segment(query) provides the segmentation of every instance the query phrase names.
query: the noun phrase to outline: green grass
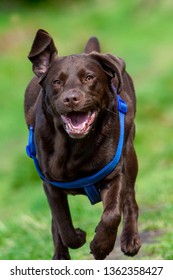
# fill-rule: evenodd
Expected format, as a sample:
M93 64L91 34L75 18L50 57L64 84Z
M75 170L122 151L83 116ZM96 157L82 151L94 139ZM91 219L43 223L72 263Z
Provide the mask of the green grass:
M0 9L0 45L1 53L0 74L1 78L0 89L0 121L0 150L1 154L0 171L0 259L50 259L53 251L52 241L50 231L50 214L46 199L39 180L30 161L25 154L25 147L27 140L27 130L24 123L23 104L23 98L25 87L32 76L31 65L27 58L36 30L40 28L45 29L54 37L60 56L82 51L88 37L95 34L100 40L103 51L113 53L125 59L128 71L134 79L137 97L136 135L135 144L139 161L139 173L136 186L137 199L140 207L139 228L141 233L151 233L155 234L151 243L144 242L139 255L134 259L173 259L173 239L172 230L173 198L172 194L173 174L173 131L173 91L173 54L172 50L173 40L172 34L173 18L172 19L173 5L170 0L159 1L159 5L152 1L120 1L95 1L89 6L86 1L79 4L71 4L67 7L43 7L32 10L28 7L21 7L5 10ZM101 204L91 206L86 197L69 197L75 226L87 230L87 244L77 250L71 250L72 259L90 259L89 244L94 234L95 227L99 221L102 208Z

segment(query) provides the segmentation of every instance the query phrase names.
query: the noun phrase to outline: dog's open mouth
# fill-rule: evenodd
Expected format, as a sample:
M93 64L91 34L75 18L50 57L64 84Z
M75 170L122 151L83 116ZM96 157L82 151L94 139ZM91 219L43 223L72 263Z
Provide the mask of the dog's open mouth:
M68 133L70 137L79 139L85 137L83 136L87 135L90 130L95 119L96 119L97 113L96 111L84 112L78 112L74 111L65 115L61 115L61 117L65 126L65 129L67 133Z

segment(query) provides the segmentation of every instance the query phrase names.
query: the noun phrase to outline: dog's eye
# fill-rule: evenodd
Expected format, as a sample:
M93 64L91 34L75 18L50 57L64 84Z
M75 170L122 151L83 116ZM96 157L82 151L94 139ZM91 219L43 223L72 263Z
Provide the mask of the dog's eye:
M59 79L57 79L53 81L53 83L56 87L56 85L61 85L61 80Z
M85 81L91 81L95 78L91 75L87 75L85 79Z

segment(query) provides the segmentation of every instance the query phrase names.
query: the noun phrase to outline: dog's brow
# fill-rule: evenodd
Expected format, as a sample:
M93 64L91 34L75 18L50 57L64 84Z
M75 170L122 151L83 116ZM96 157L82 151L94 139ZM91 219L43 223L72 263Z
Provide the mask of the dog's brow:
M79 76L85 76L85 75L88 71L84 68L80 69L80 71L78 73Z
M60 79L65 80L67 79L67 74L66 73L62 71L61 73L60 71L59 77Z

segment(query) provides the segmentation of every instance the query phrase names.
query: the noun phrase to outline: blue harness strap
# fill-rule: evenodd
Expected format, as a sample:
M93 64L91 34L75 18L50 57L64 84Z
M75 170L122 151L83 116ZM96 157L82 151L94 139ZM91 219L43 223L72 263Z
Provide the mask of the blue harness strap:
M113 158L109 163L96 173L90 176L78 179L78 180L68 182L64 182L50 181L45 178L39 166L38 160L36 156L36 149L34 139L34 128L30 125L29 132L28 144L26 147L26 151L28 156L33 159L37 172L42 180L54 186L64 189L72 189L83 188L91 203L92 204L94 204L101 201L100 192L96 186L95 187L95 183L99 182L113 171L117 165L121 157L124 141L124 125L125 115L127 112L127 105L124 100L121 99L119 95L117 95L118 107L120 126L120 134L117 149L115 154Z

